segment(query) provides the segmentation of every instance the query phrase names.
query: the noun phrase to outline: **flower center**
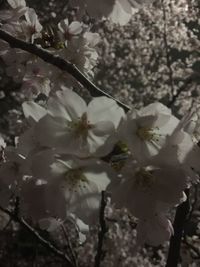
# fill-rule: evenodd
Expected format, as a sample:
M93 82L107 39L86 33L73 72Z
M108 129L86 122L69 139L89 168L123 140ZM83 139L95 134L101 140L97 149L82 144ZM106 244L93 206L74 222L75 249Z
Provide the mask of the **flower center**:
M152 171L144 170L146 169L142 168L140 169L135 173L134 178L134 184L137 188L142 190L145 191L149 189L154 185L156 181L156 177L153 175Z
M88 130L92 128L92 123L91 125L87 118L87 113L83 113L83 115L77 120L79 121L72 122L74 121L70 122L70 128L74 130L75 135L78 137L83 136L87 136L88 132Z
M88 181L84 174L83 173L81 168L77 168L79 169L72 169L66 172L64 177L64 181L68 183L67 184L69 188L69 190L73 190L78 187L82 187L82 186L84 187L85 186L81 184L84 183L82 184L87 183L88 183Z
M154 128L146 127L141 127L137 129L136 134L142 141L147 141L158 140L158 137L159 135L155 133Z

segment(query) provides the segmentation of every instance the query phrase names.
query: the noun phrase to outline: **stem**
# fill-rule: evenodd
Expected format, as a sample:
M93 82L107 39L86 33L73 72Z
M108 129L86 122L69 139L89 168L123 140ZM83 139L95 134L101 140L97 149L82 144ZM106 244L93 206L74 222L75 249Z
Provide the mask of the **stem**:
M102 191L101 205L100 208L99 219L100 229L98 235L98 242L97 253L95 257L95 263L94 267L99 267L102 259L103 253L103 243L105 235L107 231L107 228L104 214L105 212L105 208L107 203L106 202L105 195L105 191Z
M11 219L18 223L27 230L35 237L36 237L39 242L45 247L52 252L57 256L66 262L66 263L68 267L74 267L74 266L71 262L70 258L64 253L58 249L49 241L48 241L45 239L32 227L22 218L20 218L7 209L4 208L0 206L0 210L9 215Z

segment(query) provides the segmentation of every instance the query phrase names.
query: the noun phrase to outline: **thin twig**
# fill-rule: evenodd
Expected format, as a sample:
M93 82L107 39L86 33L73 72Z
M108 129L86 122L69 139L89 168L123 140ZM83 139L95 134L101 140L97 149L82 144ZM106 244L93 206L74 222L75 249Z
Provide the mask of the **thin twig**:
M45 247L56 255L60 258L65 261L68 267L75 267L72 263L69 257L64 253L58 249L50 242L45 239L32 227L22 218L20 218L7 209L4 208L0 206L0 210L9 215L11 219L18 223L27 230L35 237L36 237L39 242Z
M126 112L130 109L129 107L113 97L102 90L100 89L87 78L75 65L66 60L65 60L58 56L53 55L44 49L37 46L33 44L25 42L14 37L2 30L0 30L0 39L1 39L9 43L9 45L13 48L18 48L28 52L37 56L46 62L50 64L55 66L61 70L67 72L71 75L90 92L91 95L96 97L99 96L105 96L110 98L116 101L120 107L121 106Z
M187 89L187 86L195 80L196 75L194 74L190 76L186 79L185 80L183 85L179 87L181 88L177 89L176 94L173 95L171 101L170 100L167 106L170 107L172 107L172 106L176 101L180 94Z
M105 191L102 191L101 205L100 208L99 219L100 229L98 235L98 242L97 253L95 257L95 263L94 267L100 267L101 261L103 257L103 243L106 232L107 232L107 228L105 218L105 210L106 204Z
M166 267L177 267L178 265L179 260L180 256L180 250L181 242L184 230L184 228L187 217L189 210L190 205L189 200L189 189L186 189L185 192L187 196L187 200L184 202L177 208L174 222L174 235L171 237L170 244L167 261Z
M67 248L70 254L70 256L73 262L75 267L76 267L78 266L76 256L74 253L74 251L72 247L72 245L66 230L65 226L62 224L61 223L61 228L65 237L67 244L66 243L67 247Z

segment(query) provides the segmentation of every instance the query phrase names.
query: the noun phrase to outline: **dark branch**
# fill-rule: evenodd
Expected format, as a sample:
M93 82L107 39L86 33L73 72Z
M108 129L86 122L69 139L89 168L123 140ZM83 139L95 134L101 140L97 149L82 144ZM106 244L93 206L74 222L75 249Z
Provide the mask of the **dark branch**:
M178 265L179 260L180 256L180 248L185 224L189 210L190 205L189 200L189 189L186 189L185 192L187 196L187 200L180 205L177 209L174 222L174 235L171 237L169 250L168 255L168 257L166 267L177 267Z
M72 246L71 241L66 230L65 226L62 224L61 223L61 228L63 232L66 242L66 246L68 251L68 253L70 256L75 267L78 267L77 258L75 254Z
M100 229L98 235L98 242L97 253L95 257L95 263L94 267L100 267L101 261L103 257L103 243L106 232L107 232L107 228L105 218L105 210L106 204L105 191L102 191L101 205L100 208L99 219Z
M54 254L60 258L65 261L68 267L74 267L74 266L69 258L66 254L59 250L53 245L48 241L45 239L32 227L22 218L19 218L18 216L7 209L4 208L0 206L0 210L9 215L11 219L18 223L27 230L35 237L36 237L39 242L50 251L54 253Z
M90 92L91 95L96 97L99 96L105 96L110 98L116 101L120 107L121 106L126 112L130 109L129 107L100 89L89 80L87 78L75 65L57 56L55 56L43 49L33 44L25 42L14 37L2 30L0 30L0 39L1 39L9 43L9 45L13 48L18 48L28 52L35 55L39 57L46 62L50 64L55 66L61 70L67 72L71 75Z

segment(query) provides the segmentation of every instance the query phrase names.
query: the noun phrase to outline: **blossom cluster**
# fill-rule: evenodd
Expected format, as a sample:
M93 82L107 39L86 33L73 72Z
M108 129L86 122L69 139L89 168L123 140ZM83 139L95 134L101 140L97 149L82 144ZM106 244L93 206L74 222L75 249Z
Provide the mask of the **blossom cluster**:
M52 218L58 218L64 220L73 213L76 218L91 226L97 219L101 200L101 192L105 190L111 193L111 199L117 208L126 208L138 219L137 230L137 244L141 245L146 242L155 246L169 239L174 230L170 221L166 216L167 212L173 207L186 200L184 190L198 180L200 150L193 134L199 130L196 126L197 117L191 113L180 121L171 114L171 110L159 102L151 104L139 110L132 109L126 114L120 106L113 100L106 97L95 97L87 104L77 93L63 86L42 106L32 101L23 103L23 109L27 124L27 128L22 135L16 138L16 147L8 147L4 149L4 161L0 166L1 189L1 205L8 206L10 197L14 195L20 197L20 213L37 221L43 221ZM116 145L121 147L121 153L117 156L111 153ZM125 159L123 152L127 150Z

